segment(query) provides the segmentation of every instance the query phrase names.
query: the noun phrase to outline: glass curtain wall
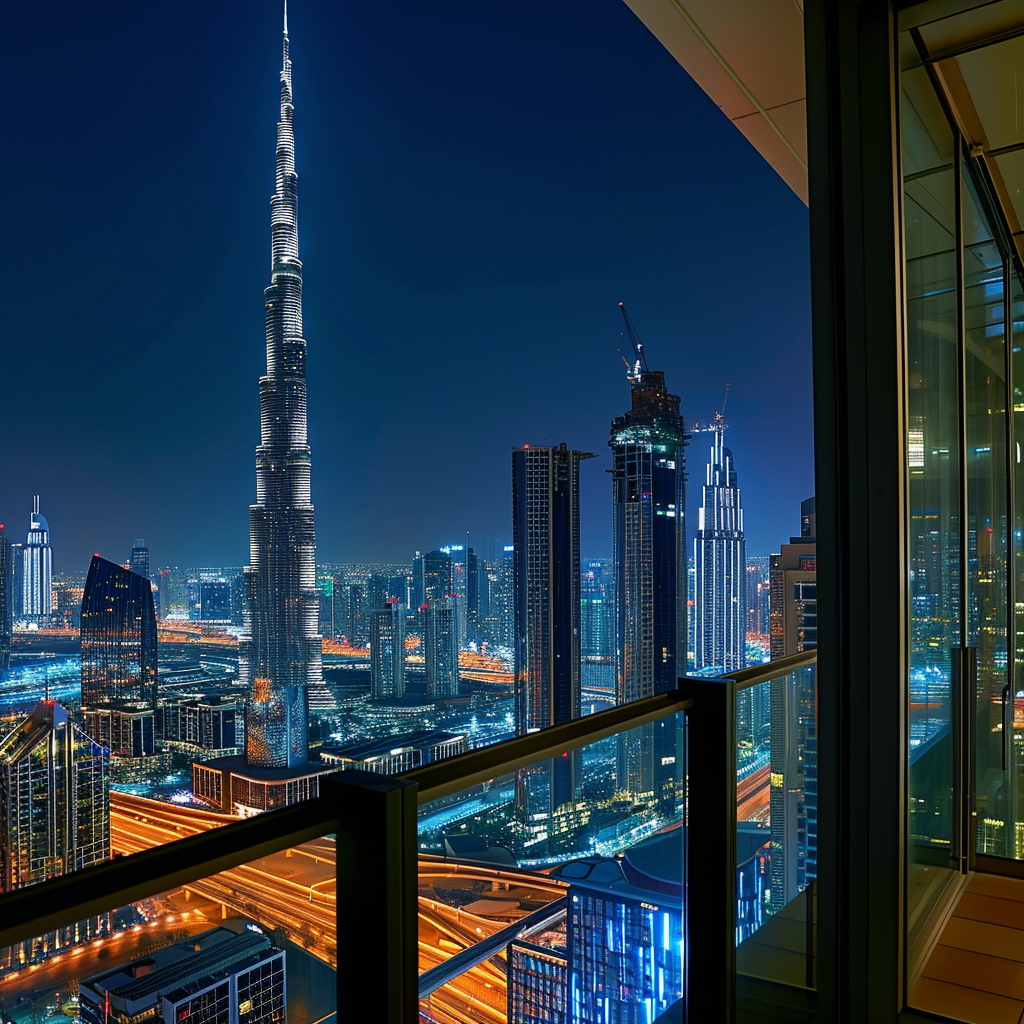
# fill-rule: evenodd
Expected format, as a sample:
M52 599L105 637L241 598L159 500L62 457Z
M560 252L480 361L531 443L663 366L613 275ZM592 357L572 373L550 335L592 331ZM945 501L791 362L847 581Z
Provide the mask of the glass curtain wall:
M1024 640L1024 480L1020 468L1024 431L1024 292L983 159L973 156L939 95L932 69L921 58L920 40L911 30L899 36L908 388L906 421L909 571L908 938L911 945L949 882L968 868L1023 873L1011 862L1024 860L1024 809L1020 805L1024 692L1020 668ZM1007 640L1015 639L1012 659Z

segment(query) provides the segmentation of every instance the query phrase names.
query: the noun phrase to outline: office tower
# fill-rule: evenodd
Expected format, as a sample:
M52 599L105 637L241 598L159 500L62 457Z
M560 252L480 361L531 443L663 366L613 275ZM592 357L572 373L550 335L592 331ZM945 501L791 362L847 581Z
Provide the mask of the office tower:
M43 700L0 740L0 893L5 893L107 860L110 856L109 812L109 758L108 751L70 721L67 711L53 700Z
M150 578L150 564L149 551L144 538L137 538L134 543L129 560L129 568L134 572L147 578Z
M773 908L780 908L799 894L817 876L817 789L816 690L813 669L800 669L769 682L771 738L770 765L772 783L770 793L771 849L771 891ZM801 534L770 557L770 592L771 656L774 660L817 648L816 557L815 497L801 502Z
M694 561L696 572L694 600L695 634L695 669L732 674L746 665L746 600L745 541L741 501L732 451L724 445L724 423L719 420L712 430L712 444L694 543Z
M558 448L526 446L512 450L512 482L514 549L515 657L515 718L517 734L523 734L580 716L580 545L579 470L581 460L593 457L590 453L569 450L563 442Z
M157 671L157 635L154 605L149 580L95 554L91 562L82 599L81 626L81 669L82 699L84 706L126 701L154 708L156 703Z
M581 460L593 457L590 453L569 450L563 442L558 448L525 446L512 451L513 544L515 728L520 735L579 717L581 709L581 621L579 470ZM536 773L521 773L517 783L517 805L530 831L537 827L548 833L548 825L540 824L554 808L573 802L577 774L577 757L558 758Z
M518 938L509 943L506 954L507 972L507 1024L565 1024L568 1020L568 973L566 949L558 946L541 946L527 940Z
M410 607L418 608L425 603L424 590L424 567L423 556L418 550L414 556L411 566Z
M310 496L310 450L307 440L306 380L306 342L302 334L302 265L299 259L297 221L297 180L293 124L292 75L287 28L285 21L277 134L275 191L271 201L272 251L271 285L266 289L267 374L260 380L261 442L256 451L258 501L250 507L250 565L245 569L248 585L247 630L239 649L240 678L249 688L246 704L246 760L251 767L290 768L308 763L308 713L311 696L316 701L326 692L322 682L322 641L318 631L319 600L315 584L315 546L314 511Z
M13 599L14 569L12 559L12 546L4 531L4 526L0 523L0 676L8 668L10 659L12 626L13 622Z
M162 1024L282 1024L287 1018L286 956L262 931L249 929L243 919L232 919L221 926L152 950L83 980L80 985L80 1017L85 1024L109 1024L110 1020L127 1021L153 1020Z
M629 702L673 689L685 667L686 612L685 479L684 450L688 440L679 410L679 397L668 393L663 372L648 370L641 353L628 375L631 391L631 410L612 421L609 445L612 451L613 519L616 596L616 672L619 703Z
M423 605L420 610L423 627L423 637L426 671L427 694L434 699L442 699L459 696L457 614L455 600L450 596Z
M30 517L30 525L22 556L23 566L23 614L26 619L41 621L48 618L52 610L52 552L50 544L48 523L39 510L40 505L39 496L33 496L33 510Z
M384 605L371 610L370 619L371 697L376 700L403 698L405 691L405 620L403 604L396 598L392 598Z
M472 547L467 546L465 567L466 577L466 593L465 597L466 611L466 641L475 641L479 639L480 611L481 607L480 592L480 575L483 561L477 556Z
M454 575L454 561L450 552L445 550L436 550L425 553L421 558L422 603L429 603L446 598L455 593Z
M581 655L584 660L591 658L612 658L614 650L614 627L612 612L614 605L612 587L613 582L609 577L609 567L605 560L589 560L584 564L581 576Z

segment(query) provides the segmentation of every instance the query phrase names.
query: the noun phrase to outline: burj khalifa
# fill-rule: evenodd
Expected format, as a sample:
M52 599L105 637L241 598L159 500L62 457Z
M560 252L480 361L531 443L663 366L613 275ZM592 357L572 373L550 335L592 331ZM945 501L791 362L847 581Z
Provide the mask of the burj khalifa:
M302 265L299 259L291 62L285 2L279 121L277 127L275 191L271 199L272 261L270 286L265 289L267 373L259 380L261 435L256 452L256 503L250 506L250 565L245 569L246 597L245 633L240 644L240 678L248 686L245 713L247 765L268 768L294 768L308 763L308 704L325 694L322 681L322 639L318 630L319 606L315 582L315 532L310 490L311 456L307 438L306 344L302 321Z

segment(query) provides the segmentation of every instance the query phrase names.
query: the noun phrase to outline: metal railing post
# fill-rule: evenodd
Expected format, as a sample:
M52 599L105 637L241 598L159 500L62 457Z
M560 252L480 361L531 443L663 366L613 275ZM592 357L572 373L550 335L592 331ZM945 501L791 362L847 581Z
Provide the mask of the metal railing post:
M337 1020L372 1021L382 1024L415 1024L418 1018L417 869L416 817L417 785L399 778L354 769L321 778L320 797L338 808L336 876L337 882Z
M687 1024L705 1024L710 1021L732 1024L736 1018L736 938L737 882L736 825L737 810L735 684L729 680L687 679L680 681L680 692L694 701L686 713L687 789L684 880L685 1006Z

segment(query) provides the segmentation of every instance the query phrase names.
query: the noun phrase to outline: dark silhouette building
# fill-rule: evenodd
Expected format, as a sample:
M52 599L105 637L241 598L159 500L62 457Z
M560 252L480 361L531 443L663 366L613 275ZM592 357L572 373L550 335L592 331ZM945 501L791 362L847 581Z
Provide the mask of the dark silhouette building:
M12 545L5 535L4 526L0 523L0 674L7 669L10 659L13 611L14 567L12 553Z
M81 631L81 670L82 700L84 705L96 705L127 701L155 708L157 679L157 627L151 585L149 579L96 555L91 562L82 600Z

